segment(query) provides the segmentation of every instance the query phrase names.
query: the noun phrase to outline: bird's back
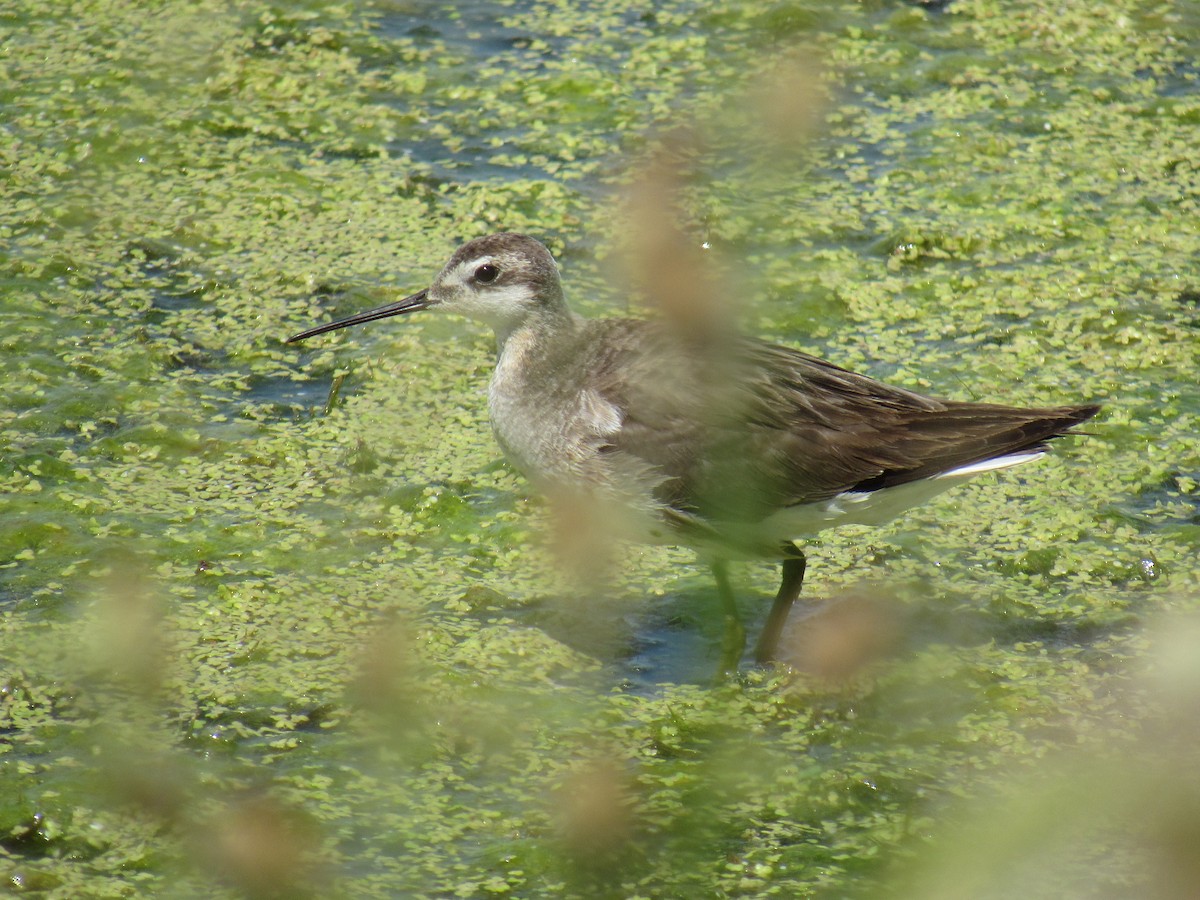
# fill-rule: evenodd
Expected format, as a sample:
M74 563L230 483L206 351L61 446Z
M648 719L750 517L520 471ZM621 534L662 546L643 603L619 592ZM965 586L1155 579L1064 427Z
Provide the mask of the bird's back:
M605 318L584 324L575 352L589 392L619 411L621 425L596 445L602 455L633 456L663 476L657 487L659 499L673 509L712 520L762 520L786 508L821 503L843 494L880 492L961 470L987 470L987 461L1036 456L1048 440L1063 434L1099 411L1094 405L1029 408L934 399L859 375L804 353L751 338L682 339L658 322Z

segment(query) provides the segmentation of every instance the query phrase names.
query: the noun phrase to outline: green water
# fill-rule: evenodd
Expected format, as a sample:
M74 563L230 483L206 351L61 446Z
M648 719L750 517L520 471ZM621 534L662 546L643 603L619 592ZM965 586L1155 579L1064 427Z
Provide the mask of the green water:
M0 871L10 892L62 896L1186 896L1197 892L1191 853L1200 780L1195 764L1200 447L1199 7L1194 3L904 5L543 3L284 5L203 2L20 4L0 13L0 559ZM414 316L288 347L286 335L424 286L459 240L500 228L534 233L559 254L570 299L589 315L646 305L627 291L620 250L638 230L622 198L665 133L684 124L705 137L688 155L677 225L693 246L708 242L748 329L927 393L1019 403L1105 402L1097 423L1038 464L959 489L883 528L826 533L810 547L809 598L867 594L895 623L890 653L842 682L760 669L712 687L722 622L707 573L685 549L629 547L603 591L558 576L543 540L547 511L498 456L483 410L492 339L475 325ZM748 619L760 618L777 572L751 564L736 582Z

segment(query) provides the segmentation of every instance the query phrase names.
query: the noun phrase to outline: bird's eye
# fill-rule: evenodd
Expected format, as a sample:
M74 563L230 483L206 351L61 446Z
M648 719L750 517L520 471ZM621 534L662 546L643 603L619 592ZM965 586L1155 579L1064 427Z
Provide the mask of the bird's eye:
M478 283L489 284L495 281L500 273L500 269L496 266L492 264L484 264L475 269L474 278Z

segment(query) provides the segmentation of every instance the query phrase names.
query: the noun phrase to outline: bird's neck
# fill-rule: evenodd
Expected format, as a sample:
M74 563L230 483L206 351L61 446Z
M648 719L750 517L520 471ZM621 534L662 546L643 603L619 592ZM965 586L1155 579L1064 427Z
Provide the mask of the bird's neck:
M539 347L548 349L561 344L574 334L582 320L563 302L537 307L518 319L493 323L498 356L503 357L509 342L515 340L524 347L531 348Z

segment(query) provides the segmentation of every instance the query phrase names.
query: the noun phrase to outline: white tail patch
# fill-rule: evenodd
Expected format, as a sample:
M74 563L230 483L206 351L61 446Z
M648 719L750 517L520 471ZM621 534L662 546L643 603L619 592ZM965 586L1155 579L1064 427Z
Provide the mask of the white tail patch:
M1039 459L1045 455L1045 451L1038 450L1010 454L980 461L946 471L935 476L936 479L966 477L990 471L1006 468Z
M1038 459L1044 455L1044 451L1026 451L980 461L949 470L932 477L874 491L848 491L822 502L801 505L782 510L769 517L760 527L763 538L780 534L788 534L798 538L832 526L847 524L878 525L889 521L909 509L976 475L1017 465Z

